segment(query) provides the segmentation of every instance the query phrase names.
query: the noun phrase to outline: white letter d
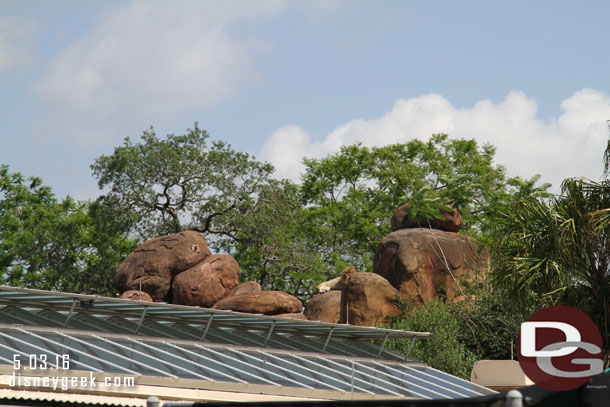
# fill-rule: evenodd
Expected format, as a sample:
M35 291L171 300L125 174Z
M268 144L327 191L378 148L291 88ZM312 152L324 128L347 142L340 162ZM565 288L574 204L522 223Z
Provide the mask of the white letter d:
M529 357L555 357L564 356L573 352L578 348L575 346L569 346L563 347L557 350L544 350L536 351L536 328L551 328L560 330L567 336L563 342L581 342L581 337L580 332L573 326L569 324L561 322L541 321L528 321L521 324L521 345L520 349L522 356Z

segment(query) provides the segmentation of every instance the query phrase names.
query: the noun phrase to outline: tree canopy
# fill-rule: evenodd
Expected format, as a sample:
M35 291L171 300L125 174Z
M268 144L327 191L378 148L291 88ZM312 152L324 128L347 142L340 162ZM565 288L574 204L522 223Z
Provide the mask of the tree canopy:
M464 220L462 232L476 238L482 245L492 246L493 284L480 287L470 308L433 303L420 309L411 309L391 323L397 328L435 331L436 339L416 345L414 355L435 366L466 378L475 357L506 357L519 324L539 303L535 299L539 293L550 303L566 302L601 316L600 298L607 295L607 241L610 224L609 185L576 180L566 181L561 197L550 198L547 184L539 184L539 175L527 179L507 177L503 167L494 163L495 148L478 144L475 140L451 139L446 135L433 135L428 141L412 140L405 143L370 148L356 143L320 159L304 159L305 170L300 183L274 178L273 167L220 141L215 141L196 124L183 134L159 138L151 127L135 142L128 138L110 154L101 156L90 166L103 194L93 202L79 202L69 197L59 200L36 176L27 179L0 166L0 284L113 295L112 278L121 262L138 242L157 236L191 229L203 233L214 251L231 254L239 262L241 281L256 280L266 289L284 290L306 301L320 282L334 277L348 264L360 271L370 271L377 244L390 230L390 219L395 209L409 202L411 217L435 217L450 205L456 207ZM511 302L506 293L517 293L527 301ZM402 350L403 343L392 343L391 348Z
M2 165L0 169L0 284L83 293L112 294L116 291L111 286L112 277L119 264L134 247L133 242L122 235L120 230L108 228L102 219L93 214L90 204L86 202L78 202L68 197L58 202L50 188L44 185L39 177L24 178L20 173L11 173L8 166Z
M610 205L610 182L606 180L599 183L582 179L565 179L562 185L561 194L549 200L526 198L517 201L510 212L504 214L496 235L494 276L496 285L504 288L513 295L522 296L534 293L542 298L545 305L557 304L574 306L586 312L604 332L604 348L607 349L609 338L607 328L610 321L608 310L610 290L610 225L606 218Z
M247 154L234 151L231 147L220 141L210 141L210 136L195 123L194 128L179 136L171 134L164 139L158 138L153 129L144 132L140 141L135 143L128 139L110 155L99 157L92 166L99 188L108 188L109 192L99 198L96 204L129 229L140 240L185 230L196 230L204 234L214 249L232 254L241 266L240 278L244 281L255 280L267 289L285 290L304 299L324 277L319 271L321 264L311 251L302 227L304 220L299 186L287 180L277 180L271 177L274 168L269 164L260 162Z
M411 140L406 143L370 148L358 144L342 147L339 152L320 159L305 159L306 169L302 179L302 194L307 213L306 227L315 244L317 251L326 262L348 262L365 272L371 268L372 256L380 239L390 231L390 219L394 211L403 204L411 203L411 216L437 217L440 209L452 205L457 208L463 219L464 232L478 238L484 245L489 230L495 227L494 220L501 209L521 196L546 196L549 183L537 186L538 176L525 180L517 177L507 178L503 167L493 162L495 150L491 145L479 146L475 140L451 139L445 134L431 136L430 141Z
M158 235L180 232L187 229L200 231L205 234L214 234L237 238L238 232L231 220L237 213L245 214L251 210L252 201L273 170L271 165L258 162L245 153L237 152L222 141L209 141L209 134L195 124L193 129L188 129L184 135L169 134L166 139L159 139L152 128L144 132L139 143L134 143L128 138L110 155L97 158L91 168L100 189L109 188L109 192L98 201L115 211L129 213L131 217L133 230L143 239Z

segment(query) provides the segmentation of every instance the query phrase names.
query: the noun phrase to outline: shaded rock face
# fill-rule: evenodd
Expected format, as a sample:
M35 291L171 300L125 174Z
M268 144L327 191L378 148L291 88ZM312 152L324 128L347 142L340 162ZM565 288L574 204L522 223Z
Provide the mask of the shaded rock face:
M158 237L146 241L136 248L125 260L121 265L114 279L114 285L121 292L129 290L141 290L148 293L154 301L162 301L171 302L171 283L174 276L192 267L212 254L211 253L201 232L187 231L176 234Z
M401 314L398 308L399 293L387 280L378 274L368 273L353 273L348 277L341 294L340 323L348 323L353 325L368 326L373 326L383 324L388 316Z
M202 262L177 275L172 283L173 299L173 303L177 304L204 307L210 307L227 295L238 284L239 272L239 265L235 259L230 256L222 254L216 254L208 257Z
M152 302L153 300L151 296L147 293L142 291L136 290L129 290L122 293L119 298L132 300L145 301Z
M249 294L258 293L262 292L262 288L258 282L254 281L250 281L238 285L232 288L226 296L236 296L245 294Z
M213 308L218 309L235 311L249 313L257 313L269 315L274 315L288 313L300 313L302 310L302 302L297 298L284 292L278 291L263 291L259 293L245 294L234 296L228 296L217 302Z
M458 233L462 224L462 219L456 208L452 208L452 212L442 211L439 213L444 219L428 218L419 218L421 219L407 217L408 212L411 207L409 204L405 204L396 210L391 219L391 227L392 231L411 228L429 228Z
M341 304L341 291L337 290L333 290L324 293L316 295L308 301L305 309L304 314L309 320L333 323L339 323Z
M410 299L419 304L426 304L440 294L446 296L448 302L463 299L455 283L454 277L458 282L462 279L473 279L477 273L485 274L489 268L489 251L485 248L480 249L472 238L456 233L426 229L403 229L391 233L382 239L376 251L374 261L373 272L385 277L393 286L399 290L401 298L406 300ZM452 272L450 274L443 259L443 253Z

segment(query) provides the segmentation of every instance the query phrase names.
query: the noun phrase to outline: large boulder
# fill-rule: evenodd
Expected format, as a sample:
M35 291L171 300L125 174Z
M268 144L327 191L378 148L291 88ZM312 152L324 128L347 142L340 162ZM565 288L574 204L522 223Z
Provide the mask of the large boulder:
M309 300L305 308L304 314L309 320L326 322L331 323L339 323L341 304L341 290L333 290L316 295Z
M341 308L340 323L346 323L354 325L367 326L374 326L379 325L385 322L387 317L391 315L397 315L401 313L398 307L399 293L386 279L377 274L362 272L358 272L349 275L347 280L341 293Z
M254 281L250 281L238 285L232 288L226 296L237 296L245 294L251 294L258 293L262 292L262 288L258 282Z
M302 302L297 298L284 292L278 291L263 291L259 293L244 294L235 296L229 296L224 298L215 304L213 308L224 310L231 310L240 312L273 315L288 313L300 313L302 310Z
M119 298L124 299L152 302L153 301L151 297L148 293L142 291L136 290L129 290L122 293Z
M154 301L162 301L171 302L171 283L174 276L198 264L211 254L204 237L201 233L192 231L181 232L181 233L154 238L146 241L136 248L125 260L121 265L114 279L114 285L121 292L129 290L141 290L148 293Z
M223 298L228 295L231 289L237 286L239 277L239 265L235 259L229 255L217 254L208 257L202 262L176 276L172 284L173 298L173 303L176 304L205 307L210 307Z
M449 302L464 298L455 283L463 279L472 280L478 274L483 275L489 270L489 249L479 247L472 238L456 233L427 229L402 229L393 232L383 238L376 251L374 262L373 271L384 277L396 288L400 291L401 298L413 301L417 304L425 304L441 295Z
M406 204L396 210L391 219L391 227L392 231L411 228L429 228L458 233L462 224L462 219L456 208L452 208L450 212L442 210L439 212L442 219L432 218L413 218L407 215L412 205Z

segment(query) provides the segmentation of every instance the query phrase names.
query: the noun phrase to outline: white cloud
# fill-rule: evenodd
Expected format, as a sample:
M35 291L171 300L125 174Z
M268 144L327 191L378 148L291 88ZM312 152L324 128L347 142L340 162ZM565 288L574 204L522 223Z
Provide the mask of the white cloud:
M34 19L28 18L0 16L0 73L8 71L10 69L21 68L27 65L31 58L30 52L31 50L32 37L35 32L37 24Z
M530 177L537 173L543 176L542 181L551 182L556 193L562 180L568 177L586 177L598 181L602 170L602 156L609 134L605 123L610 117L610 97L604 93L590 89L582 89L563 101L561 105L562 113L558 119L544 120L538 117L536 102L521 92L510 92L500 104L485 99L468 108L458 109L439 94L431 94L396 101L391 111L379 118L372 120L357 119L336 128L321 141L313 141L306 131L296 126L285 126L275 131L262 147L259 157L273 163L281 176L297 180L303 170L302 157L319 158L339 150L340 146L361 142L367 146L378 146L406 141L415 138L426 140L434 133L446 133L455 138L473 138L482 143L490 143L497 147L496 162L506 166L509 174Z
M34 87L50 112L46 126L52 125L50 133L55 137L60 134L84 145L102 144L109 137L122 138L126 129L139 132L158 116L168 119L190 109L206 108L232 95L257 76L253 61L253 56L267 45L241 30L239 34L234 33L235 23L249 23L274 15L281 10L284 2L275 0L262 2L238 1L217 2L183 1L179 3L164 1L143 1L137 0L106 11L88 34L55 56L45 74Z

